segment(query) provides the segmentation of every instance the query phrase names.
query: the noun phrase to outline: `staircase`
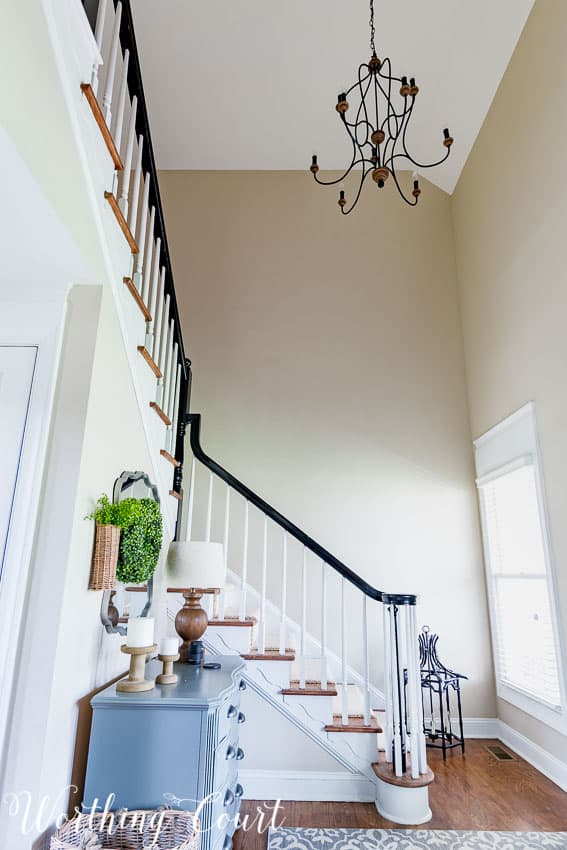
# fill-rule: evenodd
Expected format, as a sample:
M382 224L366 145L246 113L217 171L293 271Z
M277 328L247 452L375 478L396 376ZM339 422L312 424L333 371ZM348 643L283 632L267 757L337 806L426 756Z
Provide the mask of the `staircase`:
M246 680L252 692L274 711L284 716L369 790L381 814L396 823L423 823L431 817L427 787L434 777L427 766L420 689L415 595L385 594L370 585L305 532L204 453L200 441L200 415L188 414L192 371L185 355L129 0L99 0L93 34L79 0L61 0L53 9L66 79L72 81L69 99L108 255L108 268L142 418L151 450L163 511L172 536L223 542L228 580L211 615L205 638L210 653L239 653L247 662ZM192 456L189 497L183 509L183 472L187 425Z
M246 681L254 694L304 733L355 778L376 802L380 814L398 823L423 823L430 818L427 789L434 776L427 765L421 699L415 595L384 594L370 585L210 457L203 450L200 439L201 416L193 413L185 415L182 427L189 426L188 443L192 451L191 472L184 533L186 539L223 542L228 579L219 596L210 597L209 624L203 639L210 654L238 654L247 662ZM383 665L373 663L383 683L383 692L372 683L370 671L371 655L375 663L377 649L382 653ZM176 609L168 612L173 620Z

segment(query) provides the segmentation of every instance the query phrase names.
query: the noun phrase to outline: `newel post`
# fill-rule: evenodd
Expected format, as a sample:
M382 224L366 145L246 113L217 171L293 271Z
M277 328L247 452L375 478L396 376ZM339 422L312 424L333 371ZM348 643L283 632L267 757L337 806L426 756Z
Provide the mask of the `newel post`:
M428 787L434 777L427 764L422 702L418 636L416 612L417 597L409 594L384 594L382 598L384 619L385 758L375 766L377 781L377 809L383 817L401 824L418 824L427 822L432 816L429 806Z

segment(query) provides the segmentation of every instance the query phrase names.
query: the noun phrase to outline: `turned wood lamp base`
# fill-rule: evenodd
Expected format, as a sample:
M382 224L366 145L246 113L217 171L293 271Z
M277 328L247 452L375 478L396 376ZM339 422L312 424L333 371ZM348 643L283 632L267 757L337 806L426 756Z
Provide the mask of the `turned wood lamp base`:
M220 594L220 588L180 588L168 587L167 592L181 593L185 600L184 606L178 611L175 620L175 626L177 633L182 640L182 644L179 651L181 663L191 663L190 656L191 643L200 639L206 630L208 623L208 617L200 602L202 595L216 595Z
M126 654L130 655L130 668L128 678L120 680L116 686L116 690L120 692L140 692L153 689L155 683L151 680L145 680L145 665L147 655L157 650L157 644L146 647L130 647L126 645L121 645L121 651Z

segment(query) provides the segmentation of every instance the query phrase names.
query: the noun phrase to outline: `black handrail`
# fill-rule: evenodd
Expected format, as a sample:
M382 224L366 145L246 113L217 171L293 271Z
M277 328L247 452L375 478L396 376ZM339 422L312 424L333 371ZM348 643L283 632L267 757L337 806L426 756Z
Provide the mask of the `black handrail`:
M201 414L193 413L188 413L184 419L190 428L190 444L194 457L252 504L262 513L268 517L359 590L373 600L387 602L391 604L415 604L417 600L415 595L395 594L385 594L373 587L297 526L206 454L202 448L200 440Z
M137 96L136 133L144 137L142 156L142 165L144 173L150 173L149 205L155 207L155 235L161 239L161 250L162 264L165 268L164 290L170 297L170 317L174 319L174 338L178 345L178 361L181 365L183 381L187 381L187 367L180 321L164 219L150 129L133 21L130 0L122 0L122 11L120 29L120 43L123 50L129 49L128 88L131 96ZM115 7L118 0L114 0Z

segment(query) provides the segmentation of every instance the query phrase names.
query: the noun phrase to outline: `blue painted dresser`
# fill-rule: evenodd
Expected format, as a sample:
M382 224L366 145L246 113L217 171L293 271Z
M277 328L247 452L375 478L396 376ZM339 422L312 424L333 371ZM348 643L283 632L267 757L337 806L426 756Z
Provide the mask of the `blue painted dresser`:
M201 822L201 850L230 850L243 790L238 781L238 765L244 754L239 745L239 726L245 719L240 709L240 692L246 688L241 676L245 665L238 656L215 657L221 664L221 670L207 670L183 664L173 665L179 679L176 685L156 685L153 690L130 694L117 692L115 684L96 695L91 702L93 714L83 806L89 812L95 800L100 811L109 795L115 795L109 809L157 808L164 805L198 812ZM146 667L146 679L154 678L162 669L161 663L152 660Z

